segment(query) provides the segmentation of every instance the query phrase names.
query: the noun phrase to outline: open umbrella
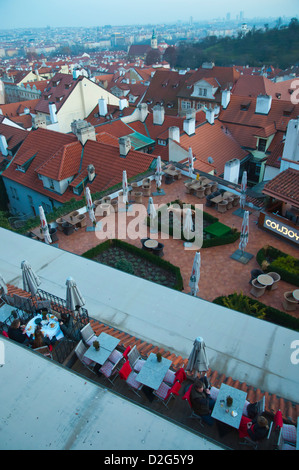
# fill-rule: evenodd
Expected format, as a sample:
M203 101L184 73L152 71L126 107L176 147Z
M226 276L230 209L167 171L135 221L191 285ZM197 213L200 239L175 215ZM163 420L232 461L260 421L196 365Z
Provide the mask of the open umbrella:
M186 371L194 372L194 377L196 377L198 372L199 373L208 371L209 367L209 363L207 355L204 341L202 337L197 337L193 344L193 348L190 355L188 359L188 363L186 369Z
M245 171L243 171L241 185L241 192L240 203L240 207L244 209L245 207L246 198L247 182L247 172Z
M185 238L187 238L189 240L191 238L190 235L193 230L193 223L192 216L192 212L190 208L187 208L186 210L184 220L185 218L184 224L183 231Z
M126 203L128 202L128 189L127 174L125 169L123 172L122 186L123 192L123 202Z
M33 270L31 266L28 262L28 261L24 260L21 264L22 273L23 285L23 289L28 292L33 296L37 295L38 287L41 283L40 279Z
M191 147L189 147L188 163L189 169L189 176L192 177L194 169L193 160L193 156Z
M244 253L246 247L248 242L249 230L249 211L244 211L243 219L242 224L241 230L240 237L239 249Z
M92 201L89 187L86 187L85 189L85 193L87 206L89 217L91 221L92 222L96 222L96 219L93 208L93 204Z
M201 258L200 252L196 252L194 259L191 276L190 277L189 286L191 289L191 295L196 296L197 293L199 289L198 284L200 276L200 272Z
M8 292L7 285L4 279L0 273L0 295L3 294L7 294Z
M41 226L44 237L45 243L49 244L52 243L52 240L50 236L47 221L44 212L44 210L42 206L39 206L39 214L41 222Z
M159 155L157 158L156 165L156 169L155 176L156 184L157 188L160 188L162 183L162 171L161 158Z
M67 285L66 294L66 302L67 308L73 312L75 312L76 308L77 307L81 307L85 305L85 301L80 292L78 288L76 283L72 277L68 277L66 281L66 287Z

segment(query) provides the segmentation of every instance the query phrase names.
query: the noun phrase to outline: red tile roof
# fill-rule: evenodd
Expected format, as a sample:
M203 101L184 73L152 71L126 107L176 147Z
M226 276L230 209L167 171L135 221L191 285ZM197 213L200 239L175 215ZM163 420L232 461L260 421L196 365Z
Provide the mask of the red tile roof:
M290 168L280 173L270 181L264 186L263 193L276 198L279 200L290 203L295 207L299 209L299 171L291 168Z
M79 141L64 145L52 156L43 164L35 170L40 174L47 177L57 181L60 181L75 175L78 171L81 159L82 149L82 144Z
M41 98L37 104L35 109L38 112L49 114L49 103L54 102L58 111L65 102L68 97L79 81L83 79L84 77L80 75L75 81L71 74L57 73L50 81L48 85L44 90Z
M271 95L274 100L289 101L291 95L289 91L291 87L293 80L289 80L278 82L273 82L269 79L263 76L247 75L242 75L238 80L232 90L232 94L242 96L256 97L260 94L266 95Z
M2 114L10 118L17 116L18 116L23 113L24 113L25 107L29 109L31 113L35 113L35 107L39 101L39 99L35 99L37 100L29 100L20 102L5 104L1 104L0 107L1 111L2 109Z
M28 134L28 131L19 129L15 127L8 125L0 123L0 135L5 135L8 146L8 150L12 151L13 152L16 147L22 143L25 139Z

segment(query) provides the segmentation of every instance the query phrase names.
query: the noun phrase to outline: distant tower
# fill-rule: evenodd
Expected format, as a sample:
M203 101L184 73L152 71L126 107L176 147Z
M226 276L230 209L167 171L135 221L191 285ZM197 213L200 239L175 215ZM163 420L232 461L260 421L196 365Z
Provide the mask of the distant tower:
M156 49L158 48L157 39L154 29L153 32L151 40L151 47L152 49Z

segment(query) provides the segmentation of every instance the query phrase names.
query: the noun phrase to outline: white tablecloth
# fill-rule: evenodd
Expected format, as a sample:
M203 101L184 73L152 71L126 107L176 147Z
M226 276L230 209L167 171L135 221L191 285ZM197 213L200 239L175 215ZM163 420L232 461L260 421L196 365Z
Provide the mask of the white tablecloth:
M42 320L41 323L42 328L41 329L41 330L46 338L47 335L51 341L54 336L58 339L60 339L64 336L60 328L60 326L58 320L54 315L50 314L48 316L48 320ZM38 319L42 319L42 315L38 313L38 315L31 319L27 324L25 330L27 336L34 335L35 329L37 325L35 322Z

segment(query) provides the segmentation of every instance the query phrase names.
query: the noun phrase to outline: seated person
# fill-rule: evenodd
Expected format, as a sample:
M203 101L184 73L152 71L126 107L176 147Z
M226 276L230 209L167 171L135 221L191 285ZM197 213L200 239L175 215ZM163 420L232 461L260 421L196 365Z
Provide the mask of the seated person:
M196 378L193 386L191 390L190 397L191 402L193 411L198 415L202 417L202 418L207 424L212 425L214 421L210 415L216 402L210 398L210 391L205 385L201 379Z
M239 431L239 438L249 437L252 441L257 441L267 436L269 428L267 419L263 416L259 416L255 419L251 419L243 415L240 422Z
M34 349L45 346L50 346L50 345L55 343L56 341L56 337L54 336L51 341L48 335L44 336L43 332L41 331L41 327L38 325L35 330L34 336L34 340L33 337L33 336L30 337L31 341L32 348Z
M9 327L8 332L8 334L9 338L14 340L22 344L27 344L29 343L29 339L26 335L25 331L25 325L21 325L21 321L18 318L14 320L13 321Z

